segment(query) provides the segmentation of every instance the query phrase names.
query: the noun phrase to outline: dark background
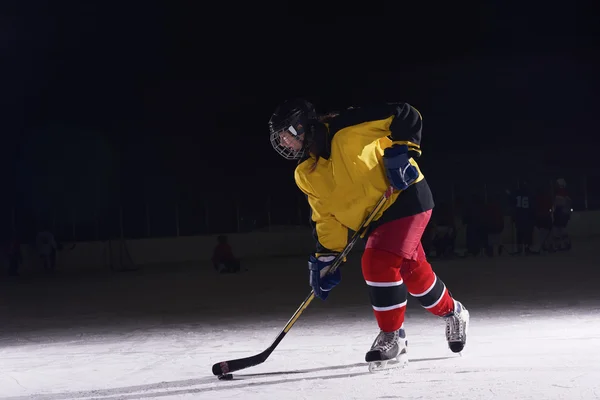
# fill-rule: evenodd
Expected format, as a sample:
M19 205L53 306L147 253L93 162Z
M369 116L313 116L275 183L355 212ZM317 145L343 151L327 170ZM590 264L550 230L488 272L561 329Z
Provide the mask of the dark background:
M3 174L0 219L3 237L17 231L26 242L42 224L50 224L62 240L84 240L123 235L130 237L184 235L244 230L244 215L252 227L264 225L268 209L272 224L305 223L307 208L293 182L294 163L283 160L269 147L267 122L276 105L288 97L303 96L316 104L319 111L383 101L408 101L425 116L422 165L438 199L453 191L496 190L515 185L521 175L545 184L564 176L579 208L600 205L600 172L596 158L600 80L592 3L525 2L383 3L345 3L325 5L315 3L101 2L27 2L3 3L0 24L1 129L0 166Z
M304 223L308 217L306 203L293 183L294 164L279 157L270 146L266 121L279 102L298 95L313 101L320 111L383 101L408 101L419 109L424 116L423 155L420 162L438 202L476 192L496 196L524 176L549 189L555 178L566 177L576 210L600 207L600 173L597 152L599 72L595 26L597 17L591 3L536 1L339 3L184 2L36 1L0 1L0 242L15 232L24 243L34 241L36 230L47 224L61 241L205 234ZM19 277L19 284L0 279L0 344L13 390L29 396L45 381L44 393L53 398L124 396L143 390L145 398L167 394L201 393L212 363L246 354L239 351L240 340L256 341L256 353L265 348L308 292L305 257L242 260L249 273L216 276L206 263L156 265L118 274L81 268L82 274L61 273ZM510 350L558 336L539 327L522 336L527 324L556 327L564 345L554 349L560 363L569 365L564 384L547 379L561 390L579 390L588 344L594 335L580 329L598 313L597 242L577 239L572 251L533 257L471 258L435 263L435 271L477 320L471 359L455 372L478 372L473 361L493 346ZM344 266L344 282L326 302L314 301L283 346L297 346L293 335L321 336L355 338L373 321L357 255ZM108 255L112 261L127 250L109 241L107 246L76 246L89 259ZM85 392L74 392L72 365L86 365ZM410 300L406 316L413 321L430 317ZM328 354L338 348L307 345L299 349L316 358L320 347ZM513 393L519 388L501 363L499 373ZM448 365L427 362L416 366L440 374ZM273 382L247 379L251 392ZM362 361L363 350L357 350L344 364ZM544 371L534 368L529 376L542 383ZM276 381L278 366L265 366ZM284 349L277 355L292 369ZM170 372L155 379L161 367ZM495 322L498 334L489 336ZM428 380L421 392L432 389ZM70 392L49 394L68 387Z

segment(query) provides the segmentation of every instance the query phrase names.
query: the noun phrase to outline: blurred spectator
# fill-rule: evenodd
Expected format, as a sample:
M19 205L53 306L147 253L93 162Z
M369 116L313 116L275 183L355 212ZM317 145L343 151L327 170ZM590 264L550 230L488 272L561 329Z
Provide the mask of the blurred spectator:
M533 205L533 200L528 181L526 180L521 180L518 189L512 194L513 206L513 221L515 225L516 235L516 243L517 247L514 255L525 253L530 253L533 239L534 218Z
M554 250L569 250L571 247L571 242L566 229L572 212L572 201L566 189L566 181L561 178L556 181L556 188L554 201L553 224L552 235Z
M20 276L18 271L23 259L22 258L21 246L20 242L17 237L13 237L7 244L6 252L9 266L8 267L8 276Z
M224 235L221 235L217 237L218 244L215 247L213 253L212 259L213 265L216 271L220 273L235 273L240 271L240 261L234 257L231 247L228 242L228 237Z
M532 247L532 252L538 254L543 250L550 251L552 250L552 246L550 233L553 224L552 213L553 204L551 195L547 191L540 189L536 192L534 208L534 227L535 225L534 243Z
M466 231L467 253L476 256L481 254L482 249L487 248L487 234L484 219L485 212L482 198L478 195L474 194L469 205L465 210L463 217L463 222L466 226Z
M503 251L502 238L502 234L504 230L504 215L502 207L499 201L495 199L491 199L485 207L485 228L488 237L486 253L489 256L501 255Z
M58 247L53 234L48 230L43 230L38 233L36 240L36 248L42 260L44 270L51 273L55 271L56 263L56 255Z

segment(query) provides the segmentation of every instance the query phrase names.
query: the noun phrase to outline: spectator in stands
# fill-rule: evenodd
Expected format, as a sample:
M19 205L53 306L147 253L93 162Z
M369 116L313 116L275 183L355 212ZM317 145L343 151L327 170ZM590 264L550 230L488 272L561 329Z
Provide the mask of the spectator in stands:
M571 250L571 242L566 228L570 219L572 211L572 200L566 188L567 185L565 179L560 178L556 181L556 185L554 201L552 238L553 240L553 246L555 250Z
M212 259L213 265L216 271L220 273L236 273L240 271L240 261L234 257L231 247L228 242L228 237L224 235L221 235L217 237L218 244L215 247L213 253Z
M512 255L528 254L532 253L531 249L533 238L534 220L535 222L532 193L527 179L520 179L518 188L512 193L513 209L513 221L515 225L516 237L516 251Z
M9 266L8 269L8 275L14 277L19 275L18 271L20 266L22 262L22 255L20 242L17 237L13 237L7 244L6 252Z
M553 222L552 215L553 203L551 194L540 188L537 192L535 198L534 210L535 226L535 235L534 245L531 252L538 255L542 250L551 251L553 250L550 232L552 230Z
M504 249L502 243L502 234L504 230L504 215L500 202L496 199L492 198L485 207L485 229L488 239L487 241L486 254L491 257L497 255L501 255Z
M42 260L44 270L47 272L52 273L54 272L56 265L56 256L58 247L53 234L48 230L41 230L38 234L36 240L36 248Z
M467 253L476 256L480 255L482 250L487 247L487 234L484 219L484 203L482 198L478 194L473 194L469 205L465 210L463 217L463 222L466 226Z

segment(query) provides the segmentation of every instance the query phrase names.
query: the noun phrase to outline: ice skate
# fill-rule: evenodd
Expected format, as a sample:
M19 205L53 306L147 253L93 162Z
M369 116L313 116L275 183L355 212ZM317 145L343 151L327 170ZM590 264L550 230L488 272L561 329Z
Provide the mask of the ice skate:
M373 343L372 347L366 354L365 359L369 364L369 372L376 372L388 368L388 362L395 359L397 362L393 364L396 367L403 367L408 363L407 352L407 343L405 330L402 328L397 331L391 332L385 332L381 331Z
M460 353L463 349L466 343L470 315L467 309L459 302L455 300L455 310L450 314L444 317L446 321L446 337L450 350L455 353Z

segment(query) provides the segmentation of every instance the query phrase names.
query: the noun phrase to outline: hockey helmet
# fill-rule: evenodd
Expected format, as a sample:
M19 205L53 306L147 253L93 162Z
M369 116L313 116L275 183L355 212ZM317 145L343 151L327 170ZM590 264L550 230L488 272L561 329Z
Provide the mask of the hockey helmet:
M287 159L292 160L301 159L305 152L307 145L313 134L315 124L317 123L317 115L314 106L306 100L300 99L294 99L283 102L273 113L269 121L270 138L273 148L282 156Z

